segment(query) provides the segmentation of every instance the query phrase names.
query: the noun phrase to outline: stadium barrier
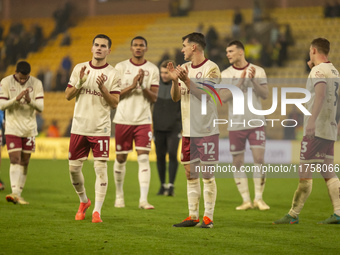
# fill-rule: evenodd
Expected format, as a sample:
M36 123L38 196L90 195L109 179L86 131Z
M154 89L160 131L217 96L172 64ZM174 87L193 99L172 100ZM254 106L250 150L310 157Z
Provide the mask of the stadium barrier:
M297 164L299 163L300 147L300 141L291 140L267 140L266 145L265 162L275 164L291 164L289 163ZM36 137L36 151L32 155L31 159L68 159L69 138L56 138ZM220 162L228 163L232 162L232 157L229 152L229 139L220 139ZM245 163L252 163L253 159L249 145L247 142L245 154ZM110 153L109 160L115 160L115 140L113 137L110 141ZM150 161L156 161L155 145L152 143L150 155ZM128 154L128 160L133 161L137 161L137 154L133 152ZM8 158L7 148L3 145L2 150L2 158ZM340 151L340 141L335 143L335 154ZM336 164L340 164L340 158L336 157L334 159ZM180 159L181 147L181 143L178 152L178 159ZM92 158L91 153L89 158Z

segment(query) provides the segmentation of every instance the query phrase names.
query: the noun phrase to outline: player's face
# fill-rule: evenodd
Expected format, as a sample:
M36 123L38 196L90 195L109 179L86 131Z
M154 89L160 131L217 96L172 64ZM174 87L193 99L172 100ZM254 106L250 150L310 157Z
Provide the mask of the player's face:
M163 67L161 67L160 70L160 74L162 81L166 83L170 81L171 80L168 69Z
M20 85L24 85L26 83L30 76L29 74L25 75L19 72L18 71L15 75L16 79L19 81Z
M132 43L131 48L130 48L132 53L135 58L143 58L146 51L147 51L147 47L145 41L142 39L134 39Z
M94 59L99 60L104 60L111 51L108 46L108 40L103 38L96 38L93 44L91 52L93 53L93 55Z
M232 45L232 46L226 48L226 55L229 61L229 63L233 65L234 64L241 60L242 54L242 50L236 47L236 45Z
M188 42L188 39L185 39L183 42L183 47L181 51L184 55L184 60L186 61L190 61L192 57L193 49L193 44Z

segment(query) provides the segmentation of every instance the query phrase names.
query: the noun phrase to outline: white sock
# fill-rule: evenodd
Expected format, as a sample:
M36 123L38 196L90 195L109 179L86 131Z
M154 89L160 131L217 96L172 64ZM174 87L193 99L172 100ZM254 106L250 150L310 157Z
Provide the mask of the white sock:
M88 202L88 199L86 195L86 191L84 185L84 177L82 173L82 162L78 160L71 160L73 161L69 161L69 168L71 181L75 189L75 190L79 197L81 203L86 203Z
M118 163L117 158L114 163L113 170L115 183L116 189L116 198L124 198L124 194L123 187L125 177L126 169L126 162L122 163Z
M18 164L10 164L10 181L11 185L12 193L17 195L22 192L20 192L20 186L19 182L22 170L21 171L21 166Z
M27 177L27 174L28 166L21 166L20 164L20 176L18 186L19 184L19 191L18 195L21 196L21 194L25 185Z
M101 213L101 209L104 202L107 190L108 183L107 166L107 162L105 161L99 161L95 160L94 163L94 167L96 175L95 190L95 206L93 212L97 211L100 215Z
M191 216L193 220L195 220L199 219L199 203L201 194L200 179L190 179L192 180L187 180L187 194L188 200L189 216Z
M243 202L250 202L250 195L248 185L248 181L247 176L245 172L237 171L239 172L234 172L234 179L241 196L242 196Z
M328 189L329 195L334 209L334 213L339 216L340 216L340 182L338 178L331 178L326 182Z
M149 189L151 174L149 160L149 155L147 154L142 154L137 156L139 168L138 176L140 187L140 197L139 202L145 202L149 201L147 199Z
M204 215L205 216L209 217L212 221L214 212L216 198L217 192L216 183L215 178L211 178L209 179L203 179L204 189L203 193L204 199L205 210Z
M297 189L294 195L293 199L292 206L288 214L293 217L296 218L297 218L303 207L312 190L312 179L307 179L309 180L304 180L300 181Z
M255 199L253 200L260 200L262 199L262 195L264 190L266 180L265 175L266 177L265 173L262 173L261 164L254 164L255 167L256 165L256 170L253 174L253 178L255 193Z

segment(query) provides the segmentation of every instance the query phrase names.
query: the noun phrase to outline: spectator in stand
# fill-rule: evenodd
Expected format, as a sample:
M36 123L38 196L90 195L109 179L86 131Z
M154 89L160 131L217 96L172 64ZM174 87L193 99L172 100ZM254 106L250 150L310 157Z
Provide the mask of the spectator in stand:
M236 6L233 19L232 34L234 39L240 39L241 33L241 26L243 21L243 17L241 12L238 6L237 8Z
M60 137L60 134L57 120L52 120L52 122L48 128L47 132L47 136L50 137Z
M69 32L70 31L66 31L64 34L63 38L60 44L60 46L67 46L71 45L72 39L71 40L71 36Z

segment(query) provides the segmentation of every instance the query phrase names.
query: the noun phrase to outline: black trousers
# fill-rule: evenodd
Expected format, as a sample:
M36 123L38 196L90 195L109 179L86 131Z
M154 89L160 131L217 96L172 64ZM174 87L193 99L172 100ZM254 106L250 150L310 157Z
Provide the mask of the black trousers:
M177 130L173 131L154 131L154 140L156 148L157 162L157 166L160 180L161 184L165 184L166 174L166 154L169 153L169 183L174 184L178 167L177 154L180 137L180 131Z

